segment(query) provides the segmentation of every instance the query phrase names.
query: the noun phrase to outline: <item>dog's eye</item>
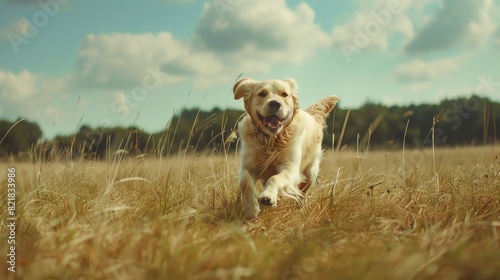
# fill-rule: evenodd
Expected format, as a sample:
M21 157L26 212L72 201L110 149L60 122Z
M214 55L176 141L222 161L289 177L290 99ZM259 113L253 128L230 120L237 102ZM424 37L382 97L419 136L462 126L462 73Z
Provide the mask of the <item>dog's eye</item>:
M260 97L265 97L266 95L266 93L265 92L261 92L257 95Z
M284 91L281 95L284 97L288 97L288 94L285 92Z

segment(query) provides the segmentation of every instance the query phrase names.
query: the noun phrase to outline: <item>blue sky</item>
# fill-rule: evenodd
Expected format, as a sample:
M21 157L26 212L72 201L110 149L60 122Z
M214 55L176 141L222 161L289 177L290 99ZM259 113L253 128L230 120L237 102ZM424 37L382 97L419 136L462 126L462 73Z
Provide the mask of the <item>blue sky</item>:
M242 102L234 100L231 92L234 81L240 75L261 79L295 78L299 86L300 107L305 107L330 94L339 95L342 107L355 108L369 100L386 104L435 103L443 99L469 95L474 91L498 101L500 96L500 0L399 0L379 1L357 0L350 1L222 0L146 0L142 1L96 0L0 0L0 119L14 120L21 117L39 123L46 138L70 133L83 124L93 126L136 126L149 132L161 131L176 111L184 108L243 108Z

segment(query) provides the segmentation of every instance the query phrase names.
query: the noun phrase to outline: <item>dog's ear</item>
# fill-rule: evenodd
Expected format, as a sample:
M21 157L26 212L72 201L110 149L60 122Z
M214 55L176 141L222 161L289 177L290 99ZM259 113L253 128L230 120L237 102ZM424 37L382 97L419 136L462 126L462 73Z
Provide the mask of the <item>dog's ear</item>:
M296 81L292 78L286 78L282 80L288 83L290 87L292 92L291 93L296 96L298 91L298 87Z
M292 78L287 78L283 79L283 81L288 83L290 87L292 96L294 103L294 109L297 113L300 107L299 106L297 94L298 92L298 87L296 81Z
M233 90L234 98L237 100L247 96L250 94L255 84L254 80L250 78L242 78L236 82L233 88Z

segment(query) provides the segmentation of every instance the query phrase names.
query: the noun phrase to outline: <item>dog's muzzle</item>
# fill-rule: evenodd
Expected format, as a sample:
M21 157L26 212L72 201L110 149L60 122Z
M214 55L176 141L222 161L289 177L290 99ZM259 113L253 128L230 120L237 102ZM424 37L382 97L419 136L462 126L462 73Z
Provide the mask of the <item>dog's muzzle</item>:
M262 124L267 128L270 132L275 133L282 127L284 123L288 118L288 116L284 118L279 118L276 114L272 114L267 116L262 116L261 114L257 113L257 115Z

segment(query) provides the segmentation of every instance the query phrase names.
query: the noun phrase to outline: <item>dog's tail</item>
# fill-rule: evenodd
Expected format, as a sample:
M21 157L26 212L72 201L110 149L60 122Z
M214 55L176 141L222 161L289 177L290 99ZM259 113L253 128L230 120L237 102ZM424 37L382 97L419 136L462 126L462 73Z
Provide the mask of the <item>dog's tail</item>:
M332 95L322 100L317 103L312 105L306 109L304 110L308 113L315 118L315 119L318 123L323 124L328 116L331 110L335 107L339 100L338 96Z

